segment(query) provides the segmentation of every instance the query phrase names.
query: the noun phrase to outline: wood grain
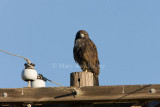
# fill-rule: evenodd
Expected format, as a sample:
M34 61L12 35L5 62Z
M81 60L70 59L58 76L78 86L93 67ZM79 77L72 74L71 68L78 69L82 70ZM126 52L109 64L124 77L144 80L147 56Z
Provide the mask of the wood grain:
M70 82L70 86L80 86L78 87L83 86L93 86L93 73L89 72L85 72L81 71L83 72L74 72L70 74L70 80L71 78Z
M1 88L0 91L0 104L9 103L33 103L37 104L50 103L68 103L68 104L76 102L85 103L106 103L125 102L129 102L148 101L160 101L160 85L155 85L149 84L151 85L129 85L109 86L94 86L74 87L54 87L34 88L27 88L29 87L23 88L11 88L5 89L7 88ZM74 90L81 91L81 94L77 95L74 92ZM155 93L151 93L150 91L151 89L155 89ZM7 97L3 97L2 95L3 93L7 93Z

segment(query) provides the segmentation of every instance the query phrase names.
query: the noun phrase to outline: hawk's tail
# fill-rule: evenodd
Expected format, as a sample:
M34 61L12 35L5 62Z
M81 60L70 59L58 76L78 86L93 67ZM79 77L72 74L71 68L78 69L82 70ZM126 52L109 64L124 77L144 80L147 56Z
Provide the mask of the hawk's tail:
M93 78L94 86L99 86L99 80L98 76L95 76L95 74Z

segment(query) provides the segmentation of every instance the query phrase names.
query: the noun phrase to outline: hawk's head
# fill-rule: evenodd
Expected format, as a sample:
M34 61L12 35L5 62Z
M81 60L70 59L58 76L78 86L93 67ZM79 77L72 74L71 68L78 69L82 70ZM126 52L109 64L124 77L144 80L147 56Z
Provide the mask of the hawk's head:
M83 38L84 38L88 39L89 37L88 33L84 30L79 30L81 31L78 31L76 35L76 39Z

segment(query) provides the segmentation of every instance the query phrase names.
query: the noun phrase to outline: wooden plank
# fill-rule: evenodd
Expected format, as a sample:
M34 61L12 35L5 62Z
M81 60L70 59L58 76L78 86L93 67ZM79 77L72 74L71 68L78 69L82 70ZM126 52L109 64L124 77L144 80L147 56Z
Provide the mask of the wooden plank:
M11 103L32 103L36 104L51 103L72 103L76 102L85 103L107 103L126 102L130 102L149 101L160 101L160 85L155 85L149 84L151 85L128 85L120 86L94 86L74 87L54 87L34 88L12 88L6 89L1 88L0 91L0 104ZM77 92L77 96L76 94L74 90L74 88ZM8 96L4 96L4 93L8 94L6 95ZM151 90L153 91L153 89L155 90L154 92L151 92Z

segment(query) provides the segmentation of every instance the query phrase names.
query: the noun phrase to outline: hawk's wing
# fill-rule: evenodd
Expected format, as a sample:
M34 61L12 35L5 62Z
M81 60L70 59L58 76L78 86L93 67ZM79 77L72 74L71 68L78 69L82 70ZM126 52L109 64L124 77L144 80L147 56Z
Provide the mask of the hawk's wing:
M73 50L74 56L75 61L79 63L78 64L82 67L81 68L83 71L86 70L90 72L93 72L95 76L98 76L99 74L99 63L97 49L94 43L89 39L81 39L76 41L75 40L75 45Z
M85 50L83 54L83 58L87 64L87 65L91 71L92 72L96 75L94 76L98 76L99 74L99 68L100 70L99 65L99 61L98 56L97 49L95 45L92 41L93 40L88 39L88 40L85 45L85 47L86 45Z

